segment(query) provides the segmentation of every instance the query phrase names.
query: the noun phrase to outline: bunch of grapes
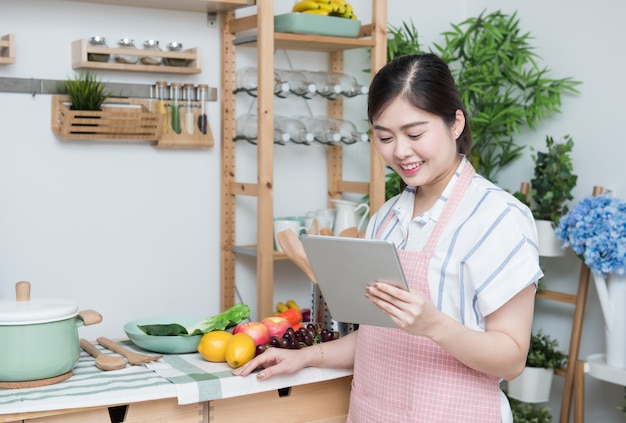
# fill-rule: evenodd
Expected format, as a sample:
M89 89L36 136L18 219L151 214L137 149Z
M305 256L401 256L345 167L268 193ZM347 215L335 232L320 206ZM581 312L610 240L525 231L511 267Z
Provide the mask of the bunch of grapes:
M297 349L319 343L326 342L339 338L339 332L323 328L321 324L312 323L308 323L306 327L302 327L297 330L290 328L283 334L282 338L275 336L272 337L269 344L261 345L257 346L256 356L271 347L290 349Z

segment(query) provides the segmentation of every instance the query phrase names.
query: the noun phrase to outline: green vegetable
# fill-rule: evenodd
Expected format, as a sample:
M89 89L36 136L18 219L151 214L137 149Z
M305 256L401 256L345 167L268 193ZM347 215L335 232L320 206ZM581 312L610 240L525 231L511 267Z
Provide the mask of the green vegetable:
M138 325L139 328L148 335L163 336L184 336L199 335L216 330L225 330L235 326L242 321L250 317L250 310L248 306L244 304L236 304L227 310L214 316L209 317L198 322L186 328L179 324L166 324L144 325Z

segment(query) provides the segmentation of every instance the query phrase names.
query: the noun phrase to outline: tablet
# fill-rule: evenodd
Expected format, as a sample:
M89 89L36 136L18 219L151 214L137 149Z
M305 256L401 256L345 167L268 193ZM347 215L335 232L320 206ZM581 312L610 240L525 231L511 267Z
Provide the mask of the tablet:
M385 281L408 291L408 287L394 243L384 240L314 235L301 235L301 240L322 294L332 318L338 322L390 327L397 327L395 323L381 310L365 298L365 287L375 281Z

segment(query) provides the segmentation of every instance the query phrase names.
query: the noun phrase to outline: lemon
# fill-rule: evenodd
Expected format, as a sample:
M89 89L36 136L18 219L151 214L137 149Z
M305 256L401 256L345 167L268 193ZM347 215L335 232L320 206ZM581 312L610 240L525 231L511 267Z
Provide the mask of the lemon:
M217 330L209 332L202 336L198 344L197 350L205 360L212 362L225 362L226 360L225 356L228 343L233 336L230 332Z
M225 355L226 361L231 368L238 368L254 358L256 350L256 346L254 341L250 335L241 332L232 336L227 345Z

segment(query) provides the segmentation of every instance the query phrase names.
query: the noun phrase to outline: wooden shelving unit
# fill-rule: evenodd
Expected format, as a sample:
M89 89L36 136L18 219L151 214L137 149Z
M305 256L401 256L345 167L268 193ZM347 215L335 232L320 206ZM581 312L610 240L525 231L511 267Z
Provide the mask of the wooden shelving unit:
M197 74L201 73L200 61L200 48L194 48L188 49L182 52L160 51L147 51L140 48L134 49L121 48L99 47L90 46L87 40L77 40L72 43L72 69L82 69L113 70L160 73L177 74ZM114 61L114 55L127 55L140 57L146 55L156 57L186 60L187 62L185 66L150 65L145 65L140 62L133 64L118 63ZM88 53L101 54L110 54L111 56L108 62L88 61Z
M386 62L387 0L372 0L372 23L363 26L357 38L334 37L274 32L274 1L268 0L257 3L257 15L236 18L234 11L221 14L222 40L222 125L221 268L221 308L226 309L235 303L235 260L238 253L256 256L257 292L257 312L260 317L272 315L273 309L274 260L284 259L284 255L274 251L273 234L273 173L274 161L273 124L274 107L273 103L274 49L286 49L327 52L329 56L329 71L343 72L343 55L345 50L361 48L371 49L370 69L376 73ZM235 82L236 66L236 49L242 47L257 47L258 88L257 106L258 126L257 161L257 183L238 183L235 159L236 142L234 143L236 114ZM372 145L370 151L370 176L368 182L343 181L342 145L328 147L327 167L328 177L328 199L341 198L343 193L355 193L368 194L370 199L370 210L375 211L384 203L385 166ZM257 200L257 246L235 246L235 200L237 195L254 196ZM328 102L328 116L340 118L343 112L343 99Z
M0 64L11 64L15 62L15 38L14 34L8 34L0 37Z

